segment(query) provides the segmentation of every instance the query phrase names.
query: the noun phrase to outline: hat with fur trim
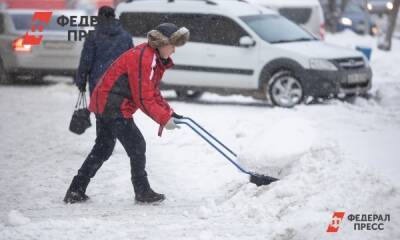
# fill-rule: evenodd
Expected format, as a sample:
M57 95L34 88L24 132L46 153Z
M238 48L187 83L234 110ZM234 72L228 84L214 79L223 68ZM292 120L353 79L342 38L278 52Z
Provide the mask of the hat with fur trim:
M163 23L159 25L154 29L147 34L149 46L155 49L169 44L173 45L177 47L182 46L188 41L190 34L189 30L185 27L178 28L175 24L171 23Z

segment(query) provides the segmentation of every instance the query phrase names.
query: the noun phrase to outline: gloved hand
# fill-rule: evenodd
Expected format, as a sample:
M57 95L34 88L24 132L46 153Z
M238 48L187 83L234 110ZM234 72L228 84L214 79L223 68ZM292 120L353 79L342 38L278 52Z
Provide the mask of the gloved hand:
M173 111L172 117L179 119L182 119L184 117L181 115L177 114L174 112Z
M180 129L180 126L173 121L179 119L183 118L184 117L175 113L173 113L171 117L167 123L166 122L165 128L168 130Z

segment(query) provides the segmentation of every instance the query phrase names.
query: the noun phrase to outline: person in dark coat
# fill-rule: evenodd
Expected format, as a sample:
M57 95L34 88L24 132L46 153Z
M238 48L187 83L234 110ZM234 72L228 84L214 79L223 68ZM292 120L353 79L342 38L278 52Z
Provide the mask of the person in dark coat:
M87 80L89 83L89 87L90 93L92 93L99 79L104 73L111 63L115 61L121 54L134 46L130 34L123 29L119 21L115 17L114 9L107 6L102 6L98 12L98 23L95 27L94 31L89 33L85 40L81 55L80 62L76 78L76 84L80 91L86 91Z
M89 198L85 193L91 178L93 178L104 162L109 159L114 149L117 138L129 156L131 165L131 179L135 194L135 201L143 203L150 203L163 201L165 196L154 191L150 186L145 168L146 162L146 141L133 120L134 113L139 109L160 125L159 132L159 137L164 127L169 131L180 127L174 121L182 117L175 112L160 94L160 85L164 72L174 66L170 57L175 51L175 47L182 46L188 41L190 33L188 29L184 27L179 28L173 23L163 23L148 33L148 42L128 50L115 60L101 77L90 98L89 111L96 114L97 139L93 148L73 179L64 199L66 203L84 202Z

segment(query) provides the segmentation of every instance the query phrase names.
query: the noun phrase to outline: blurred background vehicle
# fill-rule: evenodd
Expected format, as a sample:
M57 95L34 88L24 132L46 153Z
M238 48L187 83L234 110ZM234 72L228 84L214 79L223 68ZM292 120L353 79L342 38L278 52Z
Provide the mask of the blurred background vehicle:
M266 7L276 10L278 13L303 27L316 36L321 39L325 38L324 37L325 31L325 24L324 20L323 11L319 1L317 0L278 0L280 1L272 0L252 0L248 1Z
M364 11L363 5L355 1L349 1L340 16L337 25L337 31L341 31L345 29L350 29L359 34L365 34L366 29L370 35L378 35L378 28L375 22L368 13L367 11ZM340 6L338 3L337 7L339 8Z
M327 31L332 32L342 31L345 29L349 29L359 34L364 34L377 35L379 32L379 27L373 17L369 13L365 6L366 1L362 0L320 0L321 5L323 10L326 21L326 27Z
M367 0L367 8L369 12L373 14L377 14L382 16L384 14L390 13L393 8L393 1L391 0Z
M146 0L129 2L117 5L116 13L125 29L132 34L136 45L146 41L147 32L161 22L172 22L179 26L186 26L191 32L190 41L183 47L178 50L174 56L175 67L166 73L162 85L162 89L168 89L177 91L178 98L181 92L192 93L192 99L197 97L204 91L225 95L230 94L242 94L265 100L270 100L273 104L283 107L292 107L308 97L325 97L341 95L364 94L371 88L372 74L368 61L362 53L354 50L327 44L296 24L272 10L265 8L260 8L251 3L230 0L206 1L187 0L183 1Z
M74 76L78 65L83 42L79 41L68 41L68 36L67 31L72 28L59 26L56 21L58 17L62 15L69 16L80 16L85 15L85 12L78 10L53 10L53 15L50 22L41 34L44 36L41 44L36 46L26 45L22 44L25 33L31 29L32 23L32 16L35 11L34 9L7 9L0 11L0 81L5 82L16 81L18 79L33 81L41 81L44 75L53 75Z

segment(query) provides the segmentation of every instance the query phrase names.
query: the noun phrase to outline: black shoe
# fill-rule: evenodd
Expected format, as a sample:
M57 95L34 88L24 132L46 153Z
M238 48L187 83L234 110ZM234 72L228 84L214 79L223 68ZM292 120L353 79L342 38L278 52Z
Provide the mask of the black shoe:
M89 199L89 198L85 193L85 192L90 180L90 178L88 178L80 176L75 176L72 181L70 186L65 196L64 201L66 203L70 203L83 202Z
M135 201L139 203L154 203L161 202L165 199L165 195L154 192L151 188L147 177L145 173L143 176L133 178L132 181L134 187L135 195Z
M84 202L88 200L89 198L86 194L79 191L68 191L65 196L64 201L66 203L71 203L71 204L79 202Z
M135 201L139 202L140 203L154 203L161 202L166 199L164 194L160 194L155 192L150 188L149 190L141 193L135 193Z

